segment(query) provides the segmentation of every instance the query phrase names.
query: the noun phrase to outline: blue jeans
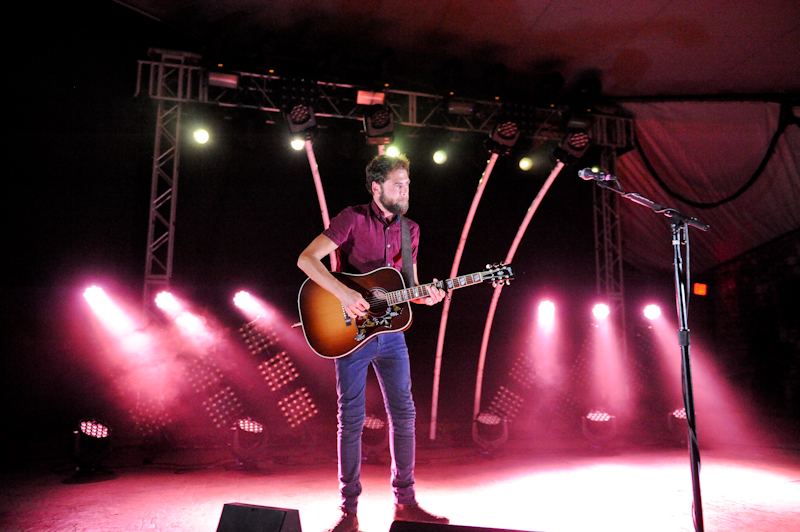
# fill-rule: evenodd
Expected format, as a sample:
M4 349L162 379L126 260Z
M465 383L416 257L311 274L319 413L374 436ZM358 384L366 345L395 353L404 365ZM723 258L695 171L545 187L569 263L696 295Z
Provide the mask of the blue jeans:
M392 458L391 481L396 504L416 504L414 488L415 440L415 408L411 392L410 366L408 352L403 332L379 334L351 355L335 360L338 401L338 437L339 479L343 510L355 513L362 489L360 479L362 457L361 452L361 439L365 417L365 395L368 367L371 362L382 391L389 424L390 453Z

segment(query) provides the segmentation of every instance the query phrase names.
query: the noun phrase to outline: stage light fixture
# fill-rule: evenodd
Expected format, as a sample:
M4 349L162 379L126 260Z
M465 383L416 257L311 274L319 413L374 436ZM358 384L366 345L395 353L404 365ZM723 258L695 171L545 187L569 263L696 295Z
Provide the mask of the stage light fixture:
M378 417L371 415L367 415L364 421L362 435L362 458L368 461L373 460L377 460L379 454L388 448L389 444L388 430L387 423Z
M299 103L293 107L289 112L287 118L290 130L294 135L302 133L305 139L310 139L311 133L313 129L316 125L316 121L314 111L312 107L306 103Z
M372 105L366 110L364 118L365 130L367 134L367 143L370 145L386 145L390 143L392 139L394 126L394 118L391 108L385 105Z
M501 448L506 442L508 438L508 427L507 420L496 414L489 412L484 412L479 414L473 422L473 426L472 431L473 439L482 449L482 454L488 454Z
M603 320L607 319L610 314L610 309L607 304L599 303L601 304L596 304L593 308L592 312L595 318L599 320Z
M199 144L207 144L210 139L210 135L208 131L204 129L200 128L193 131L193 137L195 141Z
M304 149L305 145L305 140L301 138L296 138L292 139L290 144L293 149L297 151L300 151Z
M577 160L583 157L591 144L591 118L574 117L567 122L565 137L561 145L561 149L567 152L573 158Z
M209 72L208 77L208 85L218 87L234 89L237 89L239 85L239 79L238 75L232 74L228 74L217 72Z
M644 316L650 320L654 320L658 319L661 315L661 311L659 306L654 304L650 304L645 307L643 311Z
M393 146L390 146L386 148L386 155L390 157L396 157L400 155L400 151L397 147Z
M105 424L93 418L86 418L79 421L79 429L74 432L76 436L74 453L77 464L76 471L77 475L90 475L100 472L100 463L109 456L112 450L111 429Z
M511 152L511 148L515 145L520 135L520 131L518 126L514 121L505 120L497 122L492 131L491 138L487 140L487 147L491 153L502 155L507 155Z
M579 160L586 152L590 144L590 138L587 132L577 132L575 133L568 133L565 137L562 147L570 154Z
M110 333L120 338L130 337L136 330L137 326L133 319L105 293L102 288L95 286L91 286L85 290L84 297L91 308L97 317L103 324Z
M357 105L366 105L370 106L375 105L380 105L384 104L385 98L385 93L381 92L377 92L360 90L357 93Z
M548 330L552 330L555 320L555 304L548 300L540 302L538 309L537 322L539 326Z
M161 292L156 295L155 300L156 305L170 316L174 317L178 315L183 311L183 307L170 292Z
M90 305L95 306L106 304L108 297L102 289L102 288L93 285L87 288L84 292L84 297Z
M266 450L268 437L263 424L249 417L238 419L232 429L232 438L231 451L237 459L236 466L245 470L253 470L258 469L258 462Z
M242 309L246 310L255 308L255 303L252 297L248 292L244 291L238 291L234 296L233 301L236 306Z
M473 103L465 101L457 100L450 100L447 104L447 112L450 114L466 116L470 116L474 114L474 107Z
M442 150L438 150L434 153L433 157L433 161L437 164L442 164L446 162L447 160L447 153Z
M617 434L616 417L610 414L603 408L595 408L582 417L582 431L584 435L593 445L602 446L612 439Z
M519 162L519 168L524 171L529 171L533 166L533 162L531 158L527 157L523 157Z
M238 291L233 298L234 305L240 309L244 314L252 320L252 322L260 328L269 327L271 328L271 324L275 318L275 312L264 303L245 291Z
M688 442L688 428L687 417L685 408L680 408L671 411L668 415L667 423L668 429L673 439L682 445L686 445Z
M506 121L496 124L493 130L492 137L493 140L505 146L514 146L520 135L520 131L518 125L512 121Z

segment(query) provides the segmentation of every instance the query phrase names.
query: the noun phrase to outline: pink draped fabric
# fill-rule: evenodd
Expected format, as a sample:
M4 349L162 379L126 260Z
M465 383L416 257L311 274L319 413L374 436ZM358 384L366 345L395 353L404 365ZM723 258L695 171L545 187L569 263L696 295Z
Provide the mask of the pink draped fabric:
M778 103L756 102L669 102L665 103L631 103L624 105L635 117L636 134L645 155L659 176L673 192L693 202L712 203L727 198L741 188L752 176L764 157L779 124L780 108ZM760 177L747 191L732 201L713 208L692 207L669 195L650 173L636 149L620 157L617 172L622 188L697 218L712 227L706 232L690 228L692 272L703 272L740 254L800 227L800 127L790 124L777 142L774 154ZM625 260L643 270L672 269L672 258L669 219L621 198L620 209ZM800 113L800 108L794 108L795 117Z

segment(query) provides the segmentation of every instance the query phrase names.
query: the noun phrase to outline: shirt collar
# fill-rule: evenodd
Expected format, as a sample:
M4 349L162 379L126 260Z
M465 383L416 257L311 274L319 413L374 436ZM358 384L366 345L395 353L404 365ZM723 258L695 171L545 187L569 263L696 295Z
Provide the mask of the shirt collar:
M385 216L375 201L374 199L370 204L371 210L373 214L383 225L387 227L393 224L399 222L400 218L399 214L394 216L391 221L387 220Z

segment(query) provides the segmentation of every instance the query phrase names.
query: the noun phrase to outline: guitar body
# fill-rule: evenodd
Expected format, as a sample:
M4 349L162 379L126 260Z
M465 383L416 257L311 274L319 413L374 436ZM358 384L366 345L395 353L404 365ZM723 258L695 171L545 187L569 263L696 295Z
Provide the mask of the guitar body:
M301 323L308 344L317 354L325 358L338 358L350 354L376 335L404 330L410 327L412 320L412 312L408 302L387 305L386 294L404 289L405 285L401 274L395 268L383 267L366 274L350 274L338 272L331 272L337 279L348 287L361 293L371 306L366 316L352 319L347 316L339 299L309 279L302 284L298 298L298 306Z
M406 330L412 323L412 314L409 301L429 297L433 288L449 291L490 281L494 286L507 284L515 277L509 265L501 264L488 265L486 270L436 282L406 288L401 273L390 267L379 268L365 274L351 274L331 272L337 279L348 287L361 293L370 306L367 316L354 319L348 317L339 299L309 279L302 284L298 297L298 306L301 325L308 344L317 354L325 358L339 358L348 355L377 335Z

